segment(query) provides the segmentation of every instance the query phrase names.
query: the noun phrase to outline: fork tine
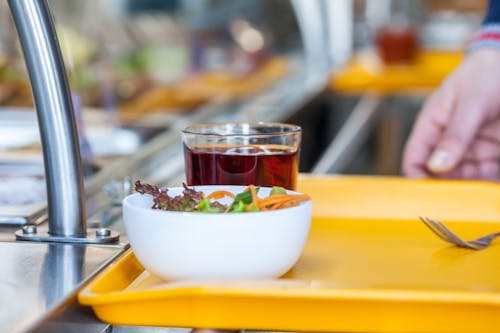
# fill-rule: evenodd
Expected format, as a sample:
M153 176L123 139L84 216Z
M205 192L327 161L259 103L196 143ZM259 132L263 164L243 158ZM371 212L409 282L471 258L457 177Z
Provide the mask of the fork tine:
M434 227L441 234L443 239L451 243L461 247L477 249L482 245L470 243L463 239L439 221L426 217L428 223Z
M446 236L449 241L456 243L463 243L463 240L459 238L459 237L443 224L440 221L432 219L427 217L427 221L433 225L436 228L443 234Z
M419 217L420 220L435 234L440 238L446 241L448 241L448 238L438 229L431 223L426 220L427 219L423 217Z
M451 242L455 244L460 246L470 248L475 246L471 244L470 244L455 233L439 221L428 218L428 220L433 222L436 227L442 232L447 235L450 241Z
M457 246L469 249L480 250L487 248L493 239L500 236L500 232L495 233L481 237L477 239L470 241L465 240L459 236L445 225L438 220L434 220L428 217L420 217L419 215L419 219L434 233L439 237L447 242L451 243Z
M453 241L451 240L449 235L438 227L437 223L432 219L427 217L425 217L425 224L433 231L443 239L448 242L449 242Z
M450 238L439 229L435 225L432 220L426 217L420 217L419 215L419 219L434 233L439 237L444 240L448 242L450 242Z
M437 227L444 233L449 236L449 238L456 242L457 243L464 245L467 245L467 241L466 241L459 236L441 222L439 221L433 221L435 222Z

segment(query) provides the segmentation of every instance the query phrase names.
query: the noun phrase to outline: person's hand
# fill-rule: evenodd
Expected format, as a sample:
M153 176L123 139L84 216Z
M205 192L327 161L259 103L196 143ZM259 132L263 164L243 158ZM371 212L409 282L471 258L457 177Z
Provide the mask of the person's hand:
M478 179L499 180L500 136L500 50L487 50L483 49L475 52L466 58L457 70L450 75L432 96L427 100L422 109L406 145L403 156L402 172L407 176L417 178L431 177L444 178Z

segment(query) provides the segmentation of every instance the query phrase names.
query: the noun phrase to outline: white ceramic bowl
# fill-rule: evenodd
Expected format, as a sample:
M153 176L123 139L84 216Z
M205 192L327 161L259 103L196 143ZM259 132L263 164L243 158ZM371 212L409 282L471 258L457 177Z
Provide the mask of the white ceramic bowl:
M152 196L135 193L123 199L123 214L126 232L135 255L144 267L153 274L168 280L193 279L275 278L284 274L296 263L307 240L311 221L311 201L304 202L295 207L272 211L243 213L197 213L165 211L152 209ZM245 186L195 186L194 188L207 194L223 189L237 194L244 190ZM183 188L171 188L168 192L170 196L179 195ZM266 197L271 189L262 187L259 192L259 197Z

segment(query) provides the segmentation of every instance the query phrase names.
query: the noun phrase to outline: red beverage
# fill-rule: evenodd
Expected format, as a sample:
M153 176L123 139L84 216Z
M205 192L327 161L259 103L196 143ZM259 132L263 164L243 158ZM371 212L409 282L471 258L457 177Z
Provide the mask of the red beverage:
M417 31L414 27L407 25L397 26L399 25L387 25L378 29L376 33L376 42L379 54L385 64L408 63L414 61L418 51L419 45L419 39Z
M289 147L278 145L272 145L260 146L256 145L244 146L230 146L220 145L207 147L199 146L191 150L184 144L184 151L187 181L189 185L242 185L279 186L292 190L296 190L298 169L298 151L293 151Z

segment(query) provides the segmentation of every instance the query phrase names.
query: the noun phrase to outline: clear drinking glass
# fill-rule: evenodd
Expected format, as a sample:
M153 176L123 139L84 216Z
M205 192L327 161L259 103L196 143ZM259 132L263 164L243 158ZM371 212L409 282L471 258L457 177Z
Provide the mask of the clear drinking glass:
M186 174L188 185L238 185L279 186L296 191L301 137L301 128L297 125L278 123L254 122L234 122L232 123L208 123L189 126L182 131Z

